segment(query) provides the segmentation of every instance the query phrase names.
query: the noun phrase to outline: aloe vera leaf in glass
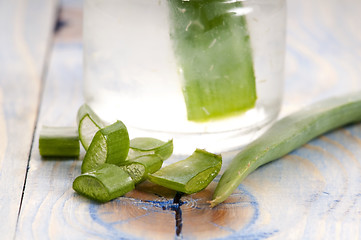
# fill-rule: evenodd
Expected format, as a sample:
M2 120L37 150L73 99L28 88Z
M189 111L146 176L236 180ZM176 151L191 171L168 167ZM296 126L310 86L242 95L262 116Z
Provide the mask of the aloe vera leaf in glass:
M159 170L162 166L163 162L162 158L158 155L154 154L148 154L150 155L146 155L140 156L136 158L130 159L126 161L121 164L126 170L133 179L135 183L136 184L137 184L147 179L149 174L153 173Z
M124 169L115 165L111 164L102 164L90 172L85 173L79 176L74 180L73 185L73 189L80 194L85 196L91 199L101 202L106 202L121 196L135 188L134 181Z
M212 208L228 198L239 185L248 175L259 167L269 162L277 159L285 155L316 137L331 130L350 123L361 121L361 91L342 96L326 99L297 111L290 115L285 117L277 122L266 132L260 137L249 145L232 159L231 163L223 174L215 190L211 204Z
M170 140L166 142L153 138L145 137L141 137L139 138L135 138L130 140L129 152L128 155L127 159L132 159L136 158L140 156L154 154L158 155L163 161L167 159L172 155L173 151L173 140Z
M127 129L125 125L120 121L116 121L116 122L98 131L95 135L85 155L81 168L81 173L92 171L98 166L104 163L108 163L118 165L125 161L128 154L129 148L129 137Z
M217 0L204 0L180 1L169 0L171 37L180 72L184 76L183 92L187 110L188 120L200 122L239 114L255 106L256 98L256 89L251 44L245 16L241 14L244 7L240 1Z
M39 142L39 152L41 156L46 157L72 157L77 158L79 155L80 149L78 133L76 127L57 127L43 126L40 131Z
M77 115L78 130L79 134L80 140L85 150L88 150L90 144L93 138L97 131L106 126L106 124L87 104L83 104L79 109Z
M190 194L200 191L207 187L212 180L216 177L219 172L221 168L222 162L222 156L207 152L208 151L197 149L192 155L185 159L169 165L162 168L158 171L152 174L148 174L148 179L152 182L157 184L183 193Z

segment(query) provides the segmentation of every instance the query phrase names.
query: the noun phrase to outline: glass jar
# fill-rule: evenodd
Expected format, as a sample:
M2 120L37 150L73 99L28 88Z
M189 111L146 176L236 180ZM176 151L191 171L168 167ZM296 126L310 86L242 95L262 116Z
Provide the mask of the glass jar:
M190 152L197 148L201 148L214 152L223 152L236 149L248 143L263 132L277 117L281 106L284 72L286 5L285 0L100 0L84 0L84 93L86 101L103 119L109 122L120 120L126 124L131 138L143 136L174 140L175 152L183 153Z

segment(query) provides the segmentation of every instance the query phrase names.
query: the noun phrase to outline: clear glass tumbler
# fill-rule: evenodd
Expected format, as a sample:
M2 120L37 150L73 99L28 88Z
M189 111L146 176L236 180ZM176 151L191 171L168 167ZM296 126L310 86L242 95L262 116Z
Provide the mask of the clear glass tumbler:
M86 101L103 119L109 122L120 120L126 124L131 138L143 136L174 140L175 152L184 153L192 151L196 148L202 148L214 152L223 152L233 150L246 144L262 133L277 117L281 106L284 72L286 5L286 0L99 0L84 0L84 93Z

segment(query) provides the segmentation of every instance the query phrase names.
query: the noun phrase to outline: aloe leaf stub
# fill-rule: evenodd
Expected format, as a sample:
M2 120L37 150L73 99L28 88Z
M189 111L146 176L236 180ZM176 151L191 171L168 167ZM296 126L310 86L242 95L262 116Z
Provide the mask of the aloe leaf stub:
M87 104L83 104L79 109L77 115L78 130L79 134L80 140L85 150L88 150L90 144L93 138L97 131L106 126L105 122L102 120L100 118Z
M173 151L173 140L170 140L166 142L154 138L144 137L138 137L140 138L135 138L131 140L130 141L129 151L127 159L133 159L137 158L141 156L155 154L159 156L163 161L167 159L172 155Z
M55 127L43 126L40 132L39 141L39 151L41 156L46 157L78 157L80 151L79 140L78 136L77 129L73 127Z
M73 189L80 194L85 196L91 199L101 202L106 202L121 196L135 188L133 180L129 175L123 168L116 166L112 164L102 164L90 172L85 173L79 176L74 180L73 185Z
M158 155L154 154L149 154L151 155L146 155L140 156L136 158L128 160L122 163L121 165L125 167L126 170L133 179L135 183L136 184L137 184L147 179L148 175L157 171L162 167L163 162L162 158Z
M183 90L187 111L188 120L201 122L216 118L221 118L241 113L253 107L257 98L251 46L245 18L240 12L243 7L241 2L224 0L194 0L190 1L174 0L169 0L171 37L179 68L184 77Z
M129 137L127 129L121 121L118 121L113 124L99 130L95 135L85 155L81 168L82 173L88 172L93 170L100 165L104 163L119 165L126 160L129 150Z
M204 150L197 149L192 155L185 159L169 165L152 174L148 174L148 179L152 182L157 184L183 193L190 194L200 191L207 187L212 180L216 177L221 168L222 162L222 156L210 153Z

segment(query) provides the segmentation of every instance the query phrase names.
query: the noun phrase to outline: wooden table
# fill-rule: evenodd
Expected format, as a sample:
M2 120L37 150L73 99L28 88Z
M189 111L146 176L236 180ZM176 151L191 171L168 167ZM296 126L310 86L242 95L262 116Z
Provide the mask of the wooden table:
M166 200L172 200L174 193L170 191L162 191L157 195L153 194L159 190L146 183L126 196L104 204L95 203L76 194L71 187L73 179L79 174L81 161L72 159L64 160L44 160L39 155L38 148L39 128L43 125L64 126L75 125L75 115L78 108L83 102L82 83L81 1L29 0L0 0L0 217L0 239L176 239L176 213L167 204ZM359 239L361 235L361 124L354 124L323 135L277 161L262 167L248 177L226 203L211 210L207 204L215 184L198 194L182 197L182 229L180 239ZM361 0L306 0L302 1L288 0L286 76L282 116L320 99L361 89ZM231 157L226 155L226 162Z

